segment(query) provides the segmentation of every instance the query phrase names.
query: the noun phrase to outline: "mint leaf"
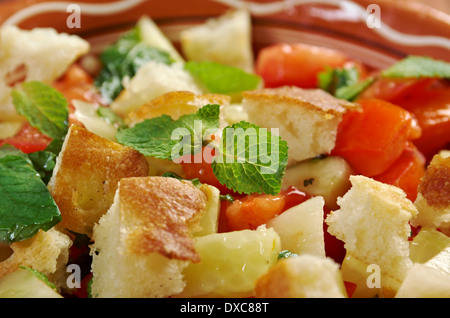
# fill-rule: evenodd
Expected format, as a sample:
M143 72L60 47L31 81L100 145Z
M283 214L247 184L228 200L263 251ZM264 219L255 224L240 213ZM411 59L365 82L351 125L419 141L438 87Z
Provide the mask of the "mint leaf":
M374 78L370 77L360 81L359 77L359 73L356 67L346 68L333 68L328 67L326 70L318 74L319 88L320 88L335 96L336 98L343 99L350 101L354 101L365 89L373 83Z
M194 114L185 115L174 121L167 115L145 120L130 128L119 129L116 138L118 142L137 150L145 156L175 161L183 155L198 153L205 144L216 146L216 155L212 163L213 171L219 181L234 191L248 194L255 193L278 194L281 188L281 182L287 163L287 144L280 137L273 135L267 130L246 122L237 123L224 129L220 146L215 145L208 137L219 128L219 105L205 105ZM165 175L171 177L178 177L173 175Z
M94 82L107 102L112 102L120 93L124 88L122 82L125 77L133 77L141 66L152 60L167 64L174 63L169 53L150 46L142 42L139 29L134 27L133 29L121 36L116 42L105 49L100 55L100 60L102 64L102 68L99 74L96 78Z
M335 97L340 99L344 99L349 101L353 101L368 87L373 83L375 79L373 77L369 77L362 81L354 83L354 84L347 86L339 87L335 92Z
M61 221L61 215L57 206L47 188L34 168L31 162L27 156L19 150L9 145L6 145L0 148L0 228L0 241L9 244L16 241L24 240L33 236L41 229L46 231Z
M28 157L31 161L35 170L38 172L41 178L45 184L48 184L53 172L53 170L56 164L56 159L57 155L53 152L44 150L45 151L39 151L28 154Z
M396 78L414 78L429 77L446 78L450 78L450 63L441 60L437 60L426 56L408 56L390 67L381 72L381 76L385 77Z
M200 62L189 61L185 63L185 69L198 81L203 84L208 91L212 93L225 94L230 94L256 89L259 85L262 79L257 75L248 73L241 69L234 67L224 65L219 63L207 61Z
M218 152L212 163L212 168L215 175L220 182L236 192L248 194L254 193L279 194L281 187L281 181L284 175L287 164L288 150L287 143L278 136L271 134L268 130L246 122L239 122L227 127L223 130L221 142Z
M211 134L217 130L219 126L219 117L220 105L205 105L194 114L183 115L177 120L173 120L169 115L164 115L154 118L145 120L132 127L128 128L119 129L116 135L117 141L123 145L128 146L137 150L144 155L161 159L166 159L173 160L187 154L193 154L200 150L204 140L205 135Z
M319 73L318 76L319 88L323 89L333 95L340 88L352 85L358 82L359 76L359 72L355 67L347 68L335 68L327 67L324 71Z
M63 95L55 89L41 82L36 81L24 82L19 89L14 89L12 92L13 103L18 113L26 117L31 126L38 128L40 132L48 136L53 139L48 149L57 153L60 149L64 139L68 131L68 105L67 101Z
M104 107L100 106L99 108L98 106L96 113L108 123L113 125L124 126L126 125L125 122L122 117L121 117L115 113L108 107Z

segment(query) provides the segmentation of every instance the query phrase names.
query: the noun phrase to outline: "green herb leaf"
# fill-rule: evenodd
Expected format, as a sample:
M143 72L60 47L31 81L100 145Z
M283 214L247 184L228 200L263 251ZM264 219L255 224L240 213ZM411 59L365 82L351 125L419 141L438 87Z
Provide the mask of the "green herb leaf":
M319 87L333 95L340 88L352 85L358 82L359 76L358 70L354 67L348 68L335 68L327 67L324 71L319 73L318 76Z
M173 63L173 59L171 58L170 54L164 51L150 46L142 42L139 29L136 27L123 35L112 45L108 47L101 53L100 58L102 64L102 68L94 83L99 89L103 97L110 103L118 96L123 89L123 79L126 77L132 78L139 69L143 65L150 61L156 61L167 64Z
M195 187L200 187L202 184L198 178L190 179L184 179L180 176L172 172L167 172L163 174L162 177L167 177L174 178L180 180L184 180L191 181Z
M257 75L248 73L241 69L234 67L224 65L219 63L207 61L201 62L189 61L185 63L185 69L198 81L203 84L208 91L212 93L225 94L230 94L242 92L248 90L252 90L257 88L261 82L261 78Z
M299 255L288 250L282 250L284 251L280 251L278 255L278 260L286 259L287 258L292 257L296 257Z
M353 101L368 87L373 83L375 79L373 77L369 77L362 81L353 84L348 86L339 87L335 92L335 97L340 99L344 99L349 101Z
M31 268L29 267L21 266L19 267L30 272L36 277L42 281L48 286L54 290L57 291L57 287L51 282L49 280L47 276L41 272L37 270Z
M53 170L56 164L56 159L57 155L53 152L44 150L45 151L39 151L28 154L28 157L31 161L35 170L38 172L41 178L45 184L49 184L48 183L52 175Z
M231 203L235 201L232 195L228 194L224 194L226 195L220 195L220 200L225 200L231 202Z
M438 60L425 56L408 56L390 67L381 72L382 77L399 78L414 78L429 77L446 78L450 78L450 63L444 61Z
M354 101L367 87L373 83L374 78L370 77L362 81L359 80L359 74L358 70L354 67L348 68L337 68L333 69L329 67L326 70L318 74L319 87L324 90L335 96L336 98L343 99L350 101Z
M170 116L164 115L154 118L145 120L132 127L118 130L116 137L117 141L122 144L128 146L137 150L144 155L161 159L166 159L173 160L187 154L194 154L201 150L205 136L214 133L219 128L219 117L220 105L205 105L194 114L183 115L177 120L173 120Z
M112 111L111 108L107 107L98 107L96 113L97 111L97 115L104 119L104 120L110 124L114 125L123 126L125 125L125 122L122 117L121 117Z
M35 81L22 83L21 88L12 90L13 103L18 113L26 117L31 126L38 128L38 130L52 139L52 143L49 145L49 149L57 153L61 147L68 130L68 105L67 101L63 95L55 89L41 82Z
M196 153L202 149L203 145L215 146L218 154L214 158L212 165L213 171L219 181L234 191L247 194L256 193L278 194L281 188L281 182L287 163L287 144L280 137L273 135L267 130L246 122L240 122L228 127L224 131L226 138L222 138L220 146L215 145L209 138L212 133L216 132L219 126L220 105L205 105L195 114L184 115L175 121L166 115L146 120L130 128L120 129L116 135L117 142L135 149L146 156L175 161L183 155Z
M46 186L42 181L39 175L33 167L32 163L26 155L17 149L8 145L6 145L0 148L0 198L0 241L9 244L16 241L24 240L33 236L41 229L46 231L56 224L60 222L61 218L60 212Z
M218 150L217 154L212 163L212 168L215 175L220 182L236 192L248 194L255 193L278 194L281 188L281 181L284 175L287 164L288 150L287 143L278 136L271 134L268 130L246 122L239 122L225 128L222 135L221 144Z

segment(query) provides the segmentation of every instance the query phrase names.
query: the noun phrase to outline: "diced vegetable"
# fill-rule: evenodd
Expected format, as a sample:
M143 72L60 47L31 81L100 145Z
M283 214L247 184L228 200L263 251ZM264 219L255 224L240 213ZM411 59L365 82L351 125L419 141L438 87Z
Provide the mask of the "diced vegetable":
M448 146L450 142L450 86L447 82L434 81L422 90L418 89L407 95L405 95L395 101L396 104L404 108L415 116L418 124L421 128L422 132L421 136L414 142L418 149L429 159L438 151Z
M441 272L438 270L425 264L415 263L404 280L397 293L395 298L448 298L450 297L450 276Z
M26 122L21 129L15 136L7 138L1 141L0 140L0 145L8 144L13 146L25 153L29 153L45 150L52 140L51 138L41 133L38 129L31 126L30 124Z
M362 261L347 252L341 266L341 271L343 280L349 283L355 284L356 286L352 296L354 298L389 298L394 297L401 284L400 282L381 272L379 267L374 264L369 264Z
M290 251L297 254L310 254L320 256L325 256L323 224L324 214L324 199L321 197L314 197L285 211L267 222L267 227L272 227L280 237L282 249Z
M88 130L100 136L112 141L115 141L115 135L117 131L117 127L106 120L99 115L98 111L100 108L96 105L79 100L75 100L73 103L75 110L74 115L77 120L81 122L84 127Z
M323 71L327 66L332 68L341 66L347 61L347 57L340 52L326 48L297 43L292 44L284 43L279 43L264 48L260 50L257 56L255 64L255 72L263 78L266 87L277 87L287 85L292 85L304 88L313 88L318 87L318 74Z
M418 187L425 172L425 158L411 142L409 144L397 160L385 171L379 175L372 177L376 180L389 184L394 185L404 190L411 201L415 201L417 195Z
M224 214L222 220L224 224L223 226L228 231L248 229L255 229L259 226L266 223L273 218L287 210L305 201L311 197L294 187L290 187L276 195L260 194L255 194L244 196L239 196L221 212Z
M200 254L201 262L189 265L184 271L186 287L179 297L209 296L230 297L240 296L245 297L251 296L256 280L277 262L277 258L280 251L280 238L273 229L260 229L255 231L247 230L207 235L197 238L196 249Z
M62 296L47 284L47 283L40 279L27 269L23 269L19 269L6 275L0 279L0 298L62 298Z
M228 230L231 231L249 229L255 230L260 225L264 224L283 211L285 203L285 196L281 194L275 195L260 194L245 196L244 198L235 200L225 211Z
M412 139L416 138L419 132L413 117L409 112L395 105L381 100L372 99L358 101L362 108L362 112L356 111L352 111L345 113L343 119L339 126L335 147L331 154L343 157L357 173L370 177L380 174L388 169L402 154L408 142Z
M203 146L202 152L197 155L192 155L191 160L187 161L182 161L181 166L184 172L187 179L194 179L198 178L201 183L205 183L215 187L219 190L221 194L232 193L234 192L218 181L216 176L215 176L211 166L211 163L215 153L214 149L208 149ZM198 157L203 154L203 159L202 157Z
M428 261L444 250L446 248L450 246L450 237L449 237L433 228L425 227L420 229L419 233L414 237L410 243L410 257L413 262L418 263L424 263Z
M210 234L217 233L218 229L218 225L220 208L220 193L218 189L214 187L207 184L201 184L200 188L205 194L207 197L207 204L206 211L199 223L201 230L195 233L196 236L201 236Z
M419 150L429 159L438 151L446 146L450 141L450 118L449 114L450 88L447 81L434 78L380 78L360 96L363 98L378 98L395 104L404 108L415 116L418 124L421 127L422 133L415 143Z
M283 181L283 188L290 186L294 186L298 189L307 193L313 196L323 196L326 206L332 209L337 208L337 197L342 196L351 186L349 178L353 171L349 164L342 158L335 156L329 156L322 158L317 158L303 161L293 166L287 168Z

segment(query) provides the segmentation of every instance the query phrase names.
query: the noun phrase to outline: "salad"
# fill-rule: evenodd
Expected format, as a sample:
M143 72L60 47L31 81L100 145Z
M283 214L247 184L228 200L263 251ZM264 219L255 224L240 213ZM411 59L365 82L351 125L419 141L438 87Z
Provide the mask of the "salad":
M256 298L402 298L450 297L450 83L450 63L423 56L408 56L384 70L375 70L337 50L300 43L278 43L252 51L250 13L240 9L181 31L178 50L151 19L144 15L137 24L95 55L86 39L45 28L22 30L11 25L0 28L0 194L0 297L133 298L249 297Z

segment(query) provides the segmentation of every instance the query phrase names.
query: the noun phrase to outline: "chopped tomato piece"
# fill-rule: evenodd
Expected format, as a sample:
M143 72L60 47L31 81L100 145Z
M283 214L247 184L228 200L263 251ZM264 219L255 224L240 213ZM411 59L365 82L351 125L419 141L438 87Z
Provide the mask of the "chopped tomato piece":
M88 286L91 279L92 279L93 275L92 273L89 273L83 277L80 283L80 288L77 288L74 294L75 297L80 298L87 298L89 297L88 290L89 286Z
M52 139L49 137L41 133L37 128L33 127L27 122L26 122L21 129L15 136L0 140L0 146L5 144L9 144L15 147L25 153L30 153L44 150L50 143Z
M325 222L323 222L324 238L325 255L333 260L339 264L343 262L346 254L346 250L344 246L344 242L340 240L328 232L328 224ZM326 207L324 207L324 221L328 215L332 211Z
M347 56L340 52L332 49L297 43L291 44L283 43L279 43L261 49L258 53L255 64L255 72L263 78L266 87L276 87L286 85L291 85L306 88L316 88L318 85L318 73L323 71L328 66L333 68L343 66L348 59Z
M182 157L180 164L187 179L194 179L198 178L199 181L213 186L217 188L223 194L231 194L234 192L218 181L212 169L211 164L213 160L215 153L214 149L203 147L201 152L195 155L190 155Z
M271 219L282 212L285 204L285 198L283 194L273 195L262 194L260 195L249 195L243 198L235 200L226 210L226 220L229 232L230 231L249 229L255 229L259 226L266 223Z
M414 79L406 78L387 78L379 77L365 90L361 93L360 98L365 99L379 99L387 101L396 104L397 99L407 96L413 92L422 90L435 80L430 78Z
M404 108L414 115L418 123L422 130L422 135L414 142L416 146L425 156L429 160L440 150L446 148L450 142L450 83L437 80L421 90L417 90L409 94L395 100L396 104Z
M361 96L363 98L376 98L385 100L404 108L414 115L418 123L422 130L422 134L415 142L416 146L425 156L429 160L440 150L446 147L450 142L450 82L434 78L408 79L394 79L380 78L369 87Z
M290 208L300 204L301 203L311 198L311 195L309 195L304 192L299 190L295 187L291 186L285 190L281 192L285 197L285 204L283 210L284 211L288 210Z
M400 157L395 161L391 167L381 174L373 177L375 180L396 186L404 190L409 200L415 201L417 195L418 187L425 172L425 158L411 142L405 149Z
M93 89L93 79L88 73L77 64L72 64L62 77L53 83L53 87L63 94L68 101L69 113L69 124L75 124L83 126L76 118L74 115L75 109L72 103L73 100L79 100L95 104L104 104L100 94Z
M348 298L352 298L352 296L354 292L356 289L357 285L354 283L346 281L344 281L344 286L345 286Z
M271 219L290 208L299 204L307 200L310 196L294 187L289 187L286 191L281 191L278 195L254 194L235 198L233 203L222 205L223 209L221 213L224 214L222 220L226 225L226 230L230 231L248 229L255 229L259 226L266 223Z
M387 170L400 156L403 152L409 140L416 138L420 135L420 129L417 125L415 120L410 113L402 108L388 102L376 99L362 99L358 101L363 111L352 111L345 114L338 128L336 143L332 154L340 156L347 160L352 167L359 173L369 177L377 175Z

